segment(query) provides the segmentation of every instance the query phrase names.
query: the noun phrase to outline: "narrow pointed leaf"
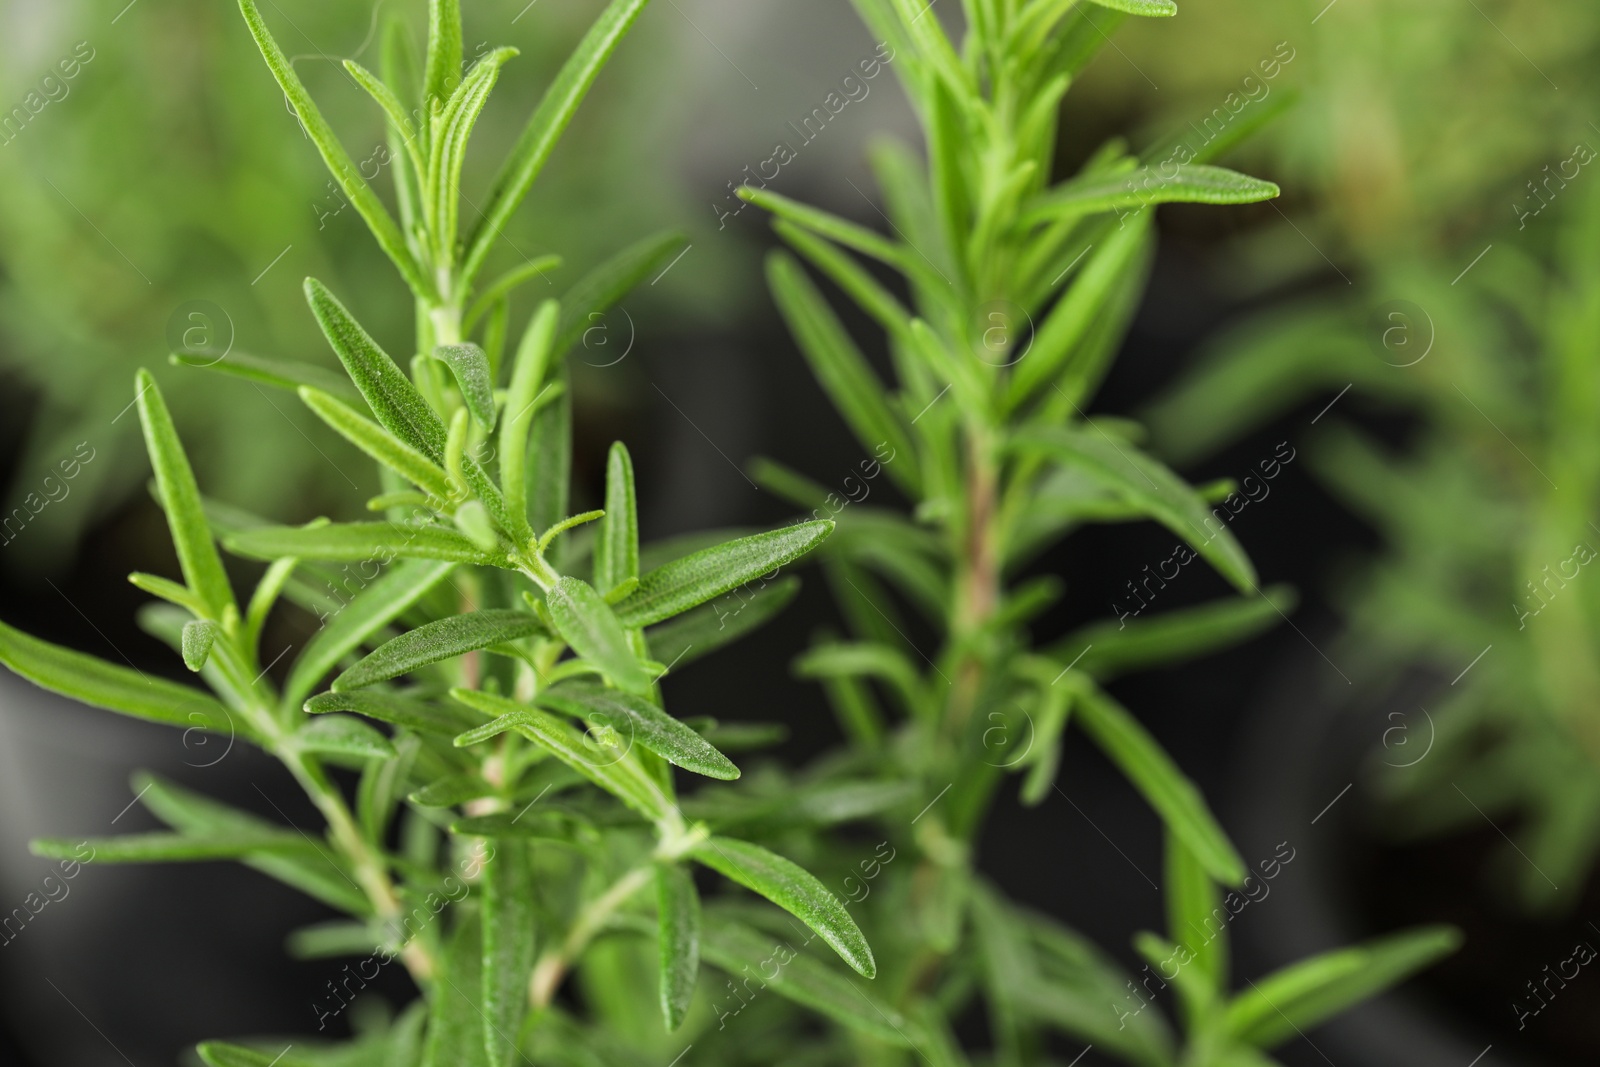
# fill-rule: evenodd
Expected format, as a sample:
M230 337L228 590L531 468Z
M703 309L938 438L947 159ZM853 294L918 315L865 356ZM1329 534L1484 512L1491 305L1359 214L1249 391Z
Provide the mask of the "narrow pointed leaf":
M675 1031L680 1027L687 1013L694 994L699 966L701 930L701 910L699 897L689 872L676 863L657 863L655 871L656 893L659 926L658 955L660 1000L667 1031Z
M563 316L554 351L559 356L568 353L605 315L609 310L646 279L653 279L679 255L686 243L682 234L664 233L635 243L603 262L577 281L561 297Z
M1076 667L1103 682L1141 668L1169 665L1239 643L1279 623L1294 609L1296 596L1288 586L1273 586L1254 597L1237 597L1156 614L1148 618L1110 619L1076 630L1053 645L1051 656L1064 664L1075 661Z
M419 155L419 147L416 143L417 130L406 107L393 90L370 71L353 60L345 59L343 65L354 81L369 94L383 110L390 124L408 146L408 153L415 158Z
M207 370L293 392L304 386L314 388L338 397L355 398L360 395L344 375L318 365L265 359L234 351L222 356L174 351L168 361L175 365Z
M1091 0L1091 2L1105 8L1129 14L1150 17L1168 17L1176 15L1178 10L1175 0Z
M1179 836L1212 878L1227 885L1240 885L1248 870L1211 812L1202 794L1129 712L1090 683L1084 683L1075 706L1077 721L1152 805L1170 831Z
M434 989L429 999L429 1017L421 1067L493 1067L485 1049L483 1011L480 1002L484 991L483 962L483 936L480 916L469 911L457 924L449 936Z
M887 390L801 266L785 253L773 253L767 263L768 280L781 311L815 375L864 448L872 453L887 443L897 456L907 457L909 466L915 467L915 453L906 424L885 400Z
M766 210L792 224L814 232L835 242L902 270L912 269L901 247L878 233L829 213L765 189L743 186L738 190L741 198Z
M329 671L445 579L453 568L452 563L406 560L395 564L374 581L361 587L354 597L311 638L294 664L285 688L284 702L289 708L299 705ZM327 707L327 711L363 709Z
M499 457L505 506L514 528L510 531L520 543L526 543L532 535L528 519L528 496L526 473L530 435L536 414L535 403L546 384L560 308L555 301L544 301L532 316L517 351L499 434Z
M498 77L500 67L518 52L516 48L498 48L476 63L446 105L436 125L436 139L433 144L425 188L431 210L435 261L441 263L454 262L457 250L456 240L460 195L460 177L471 132Z
M141 803L163 822L186 835L219 838L236 836L247 837L280 833L280 828L267 820L189 790L152 774L141 773L134 775L130 786ZM356 915L370 914L371 906L364 894L355 886L352 874L334 860L330 850L319 848L297 853L276 851L253 854L243 860L245 864L335 908Z
M702 936L702 959L735 978L758 973L769 989L848 1028L898 1049L923 1043L913 1040L918 1030L908 1018L837 968L828 966L806 951L805 942L799 938L780 940L714 914L708 917Z
M30 848L35 855L53 859L81 858L80 845L92 849L94 863L193 862L241 858L254 853L271 852L305 853L313 851L313 845L294 831L232 831L217 836L161 833L132 834L116 837L81 840L48 838L31 841Z
M773 580L777 569L812 550L834 530L834 522L824 520L799 523L792 526L727 542L669 562L642 575L638 588L616 606L617 617L625 627L635 628L656 624L758 579Z
M304 282L307 299L322 331L352 380L382 426L437 464L443 464L446 438L445 424L410 380L355 320L339 301L317 280L309 278Z
M1097 212L1138 209L1157 204L1175 202L1215 204L1243 204L1274 198L1280 194L1279 186L1228 169L1198 164L1188 164L1178 168L1176 174L1169 177L1158 170L1146 167L1122 172L1091 174L1063 183L1037 199L1024 211L1020 221L1025 225L1052 221L1058 217L1084 215Z
M463 39L460 0L430 0L429 5L427 48L424 68L423 95L424 114L429 115L442 109L455 91L460 81L463 61Z
M637 506L632 461L627 449L620 441L613 444L608 455L605 513L600 522L595 548L594 585L604 595L629 579L639 576L639 556Z
M317 753L347 756L364 759L391 759L397 754L395 748L384 735L360 719L345 715L320 716L299 729L294 735L294 743L303 750Z
M569 489L571 482L572 448L572 419L570 385L565 369L558 366L552 375L553 401L536 406L529 434L529 452L536 462L525 473L528 518L534 529L545 530L569 514ZM558 570L565 570L560 564L566 550L566 542L558 544L551 558Z
M1213 929L1220 916L1228 916L1214 881L1181 836L1168 830L1166 834L1165 887L1168 935L1173 942L1186 947L1193 957L1193 966L1205 986L1217 993L1226 993L1229 981L1228 936Z
M1015 439L1022 449L1046 454L1071 467L1076 468L1142 507L1149 515L1186 540L1241 592L1256 593L1256 576L1253 566L1230 530L1216 518L1206 500L1167 467L1135 448L1091 429L1024 429Z
M300 1057L287 1054L288 1050L279 1055L222 1042L211 1041L198 1044L196 1051L202 1061L211 1067L279 1067L316 1067Z
M477 720L469 714L448 704L438 705L382 693L356 691L323 693L305 702L304 710L309 714L317 715L341 712L350 712L407 729L439 735L454 736L476 724Z
M235 731L246 736L253 736L216 699L201 691L127 668L107 663L95 657L51 644L0 623L0 662L40 687L97 707L149 721L187 728L197 728L231 736Z
M602 746L588 747L580 734L560 718L491 694L455 688L451 696L465 705L498 718L485 726L456 737L455 744L463 747L480 742L511 729L536 742L574 770L650 819L661 819L670 809L670 804L650 778L621 749Z
M811 648L796 661L795 668L799 676L812 678L871 677L888 683L899 695L909 709L915 710L920 704L921 680L914 666L899 650L888 646L866 642L831 642Z
M423 807L438 808L450 808L480 798L494 795L495 789L477 773L460 773L433 780L410 794L408 798L411 802Z
M1094 337L1094 327L1108 307L1114 307L1117 294L1141 268L1141 257L1147 255L1151 242L1152 215L1140 213L1095 245L1084 251L1084 264L1065 292L1040 323L1027 350L1014 367L1008 398L1013 409L1069 372L1090 383L1094 378L1078 366L1085 356L1086 342ZM1073 404L1086 403L1083 395L1070 397Z
M137 373L137 404L147 450L155 473L158 497L165 511L179 562L188 586L206 606L212 619L220 619L226 607L233 605L233 595L203 511L197 484L160 390L147 369Z
M465 284L475 276L495 239L505 230L510 219L542 169L556 143L603 66L649 0L612 0L552 81L497 178L487 199L487 211L468 242L469 250L462 273Z
M556 255L546 255L531 259L507 271L485 288L475 300L464 318L464 331L470 333L476 323L489 313L491 309L508 297L518 287L535 278L541 277L561 266L562 258Z
M491 1067L502 1067L516 1061L515 1040L528 1009L528 987L535 960L535 892L529 850L524 840L497 838L483 875L482 1030L486 1056Z
M450 617L419 626L381 645L336 678L331 688L337 692L358 689L407 674L424 666L475 651L526 638L545 632L537 617L527 612L502 609L489 609Z
M712 837L694 848L692 854L696 860L766 898L797 917L819 935L857 972L869 979L875 975L876 967L870 947L844 905L811 874L785 858L757 845L729 838Z
M566 575L548 595L546 601L552 621L560 635L578 654L598 667L614 685L631 693L642 694L650 692L652 681L634 653L622 625L611 608L591 585Z
M465 536L442 527L383 522L368 522L294 527L272 526L240 531L224 537L224 545L232 552L250 559L273 560L286 556L337 562L368 562L400 558L494 565L504 562L499 556L485 552Z
M383 428L327 394L315 389L303 387L298 391L301 399L324 422L366 454L407 480L437 501L446 502L456 497L457 492L445 470L419 451L399 439Z
M540 706L614 728L626 741L634 741L677 766L717 779L731 780L739 777L740 771L730 760L692 729L643 697L589 683L574 682L559 685L540 693L536 700Z
M1403 932L1360 945L1333 951L1292 965L1265 978L1238 995L1228 1007L1224 1023L1227 1033L1237 1040L1267 1049L1316 1026L1351 1006L1377 994L1457 950L1462 937L1454 928L1434 926Z
M390 257L415 293L433 294L434 286L409 251L404 236L377 196L361 176L357 167L318 108L295 71L293 65L276 43L261 16L255 0L238 0L245 20L270 70L345 196L363 218L386 254Z
M434 358L449 367L473 421L486 430L494 430L494 383L490 376L490 358L476 344L443 344L434 349Z

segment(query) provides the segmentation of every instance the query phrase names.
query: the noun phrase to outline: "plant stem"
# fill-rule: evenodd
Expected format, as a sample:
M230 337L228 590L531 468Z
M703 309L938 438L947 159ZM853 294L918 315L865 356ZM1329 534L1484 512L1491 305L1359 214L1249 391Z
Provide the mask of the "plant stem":
M647 863L631 869L614 883L603 895L586 906L578 916L560 947L545 953L535 965L530 983L530 999L534 1010L541 1010L549 1005L562 979L573 962L613 913L650 880L653 866Z

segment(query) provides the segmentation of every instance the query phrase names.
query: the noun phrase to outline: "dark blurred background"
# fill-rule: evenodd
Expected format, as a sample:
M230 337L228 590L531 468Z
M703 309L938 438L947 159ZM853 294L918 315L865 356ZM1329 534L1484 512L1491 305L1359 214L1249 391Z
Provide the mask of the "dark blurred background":
M264 71L232 3L220 0L0 3L0 105L47 99L0 147L0 466L9 511L82 441L95 453L79 477L0 552L0 618L52 640L179 678L171 652L136 628L130 570L176 571L128 405L137 366L155 368L209 493L286 522L339 511L372 481L367 464L283 396L166 364L167 339L195 308L240 351L332 364L298 295L305 274L327 279L380 338L405 336L410 302L354 216L329 195L321 165ZM1181 0L1178 19L1130 23L1068 96L1060 164L1064 173L1112 134L1146 143L1216 106L1282 44L1294 53L1270 91L1300 94L1294 110L1226 163L1280 182L1283 199L1247 208L1163 208L1161 254L1133 332L1094 410L1128 415L1158 395L1221 328L1289 300L1351 290L1395 255L1446 260L1508 220L1501 202L1561 144L1590 101L1567 75L1592 57L1593 5L1496 2ZM693 245L681 262L612 315L576 367L577 478L597 498L608 442L622 438L637 457L644 537L780 521L787 510L745 478L746 460L771 455L826 484L859 459L850 436L810 377L760 284L759 258L773 240L755 209L725 220L728 190L873 47L845 0L660 0L619 51L517 222L516 247L566 256L565 279L652 228L683 228ZM1254 975L1310 951L1431 918L1467 926L1466 952L1387 1001L1284 1050L1286 1064L1469 1063L1565 1063L1593 1049L1597 995L1577 986L1525 1035L1506 1006L1542 963L1565 955L1573 919L1530 922L1475 891L1477 840L1393 848L1378 834L1361 779L1406 693L1365 687L1341 651L1339 593L1356 559L1381 548L1377 536L1294 461L1233 524L1266 581L1294 584L1302 601L1288 624L1226 654L1137 677L1116 689L1208 794L1250 862L1288 842L1296 862L1236 923L1239 974ZM171 1063L203 1035L307 1031L328 964L288 960L283 935L321 917L319 906L241 867L90 868L0 952L0 1053L15 1064ZM316 817L270 760L70 705L6 675L0 691L0 906L19 904L48 869L25 851L28 837L149 829L126 782L147 767L248 809L311 826ZM1084 746L1069 744L1059 795L1034 810L1002 802L983 837L982 867L1017 898L1062 917L1134 967L1129 935L1160 923L1157 823L1119 775ZM673 706L726 719L782 721L792 735L783 758L800 763L838 740L818 688L789 678L789 658L833 611L815 580L796 605L734 653L701 661L668 683ZM552 70L601 5L595 0L467 0L467 47L517 45L477 143L503 149ZM782 172L777 189L876 226L865 148L875 136L915 134L899 88L885 75ZM368 53L378 7L420 15L423 4L278 0L297 65L358 158L381 124L327 58ZM1070 595L1038 628L1043 639L1106 616L1123 583L1171 552L1171 536L1153 527L1087 529L1036 567L1063 576ZM1329 389L1190 470L1193 480L1242 476L1283 446L1300 449L1339 390ZM1398 444L1415 430L1410 415L1351 395L1337 399L1337 413ZM1165 595L1173 608L1224 594L1220 578L1194 567ZM468 160L469 195L492 175L480 156ZM40 82L76 54L75 77Z

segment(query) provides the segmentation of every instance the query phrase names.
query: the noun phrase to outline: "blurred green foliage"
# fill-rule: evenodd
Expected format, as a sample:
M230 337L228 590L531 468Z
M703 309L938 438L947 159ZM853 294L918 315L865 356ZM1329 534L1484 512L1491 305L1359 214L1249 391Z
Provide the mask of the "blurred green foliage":
M1506 881L1529 907L1569 906L1582 889L1600 846L1599 589L1582 574L1600 542L1600 455L1592 434L1600 414L1600 187L1592 171L1600 134L1594 123L1600 8L1583 3L1432 5L1340 2L1299 35L1305 42L1305 103L1268 143L1278 162L1270 171L1303 199L1275 234L1242 251L1261 286L1298 294L1223 331L1190 374L1149 410L1164 453L1193 461L1314 396L1341 398L1306 449L1310 461L1336 495L1380 532L1386 553L1336 587L1349 624L1340 649L1379 688L1405 669L1427 668L1441 678L1438 703L1407 715L1405 748L1391 747L1384 760L1403 769L1377 781L1400 806L1390 827L1408 836L1479 827L1486 816L1515 821L1515 848L1499 856ZM1340 419L1364 401L1404 415L1412 428L1398 449Z

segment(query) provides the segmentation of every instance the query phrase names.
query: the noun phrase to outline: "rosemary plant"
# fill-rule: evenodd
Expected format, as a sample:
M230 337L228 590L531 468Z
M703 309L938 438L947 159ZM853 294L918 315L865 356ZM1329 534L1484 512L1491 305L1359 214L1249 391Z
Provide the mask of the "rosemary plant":
M1283 592L1263 593L1238 542L1213 526L1207 499L1137 448L1138 427L1084 414L1126 328L1149 260L1155 204L1261 199L1270 185L1162 147L1137 157L1108 143L1076 178L1050 183L1057 111L1063 93L1103 38L1108 15L1173 13L1166 0L972 0L959 50L929 9L909 0L860 0L924 121L927 167L890 148L877 161L893 218L893 238L759 190L785 238L884 327L899 381L889 392L868 366L800 264L779 254L770 265L774 291L813 366L871 457L914 505L842 510L825 564L855 635L811 648L801 672L824 682L849 740L848 749L798 773L766 766L737 785L712 784L680 797L674 769L729 783L741 776L725 752L763 740L759 731L675 718L664 710L662 678L782 608L796 580L776 572L818 546L836 527L822 516L707 547L641 546L627 449L613 446L602 510L570 514L570 406L562 362L588 315L614 300L678 248L673 238L644 241L540 306L509 345L509 293L550 264L532 260L482 283L496 237L645 0L614 0L555 79L470 228L458 202L466 144L509 48L461 73L461 19L455 0L431 0L426 62L411 62L403 29L386 33L382 78L347 64L389 121L398 219L362 179L249 0L239 0L268 66L340 185L416 297L416 348L407 375L329 291L308 279L310 309L349 375L348 385L290 363L225 359L212 368L297 391L303 402L385 472L387 491L368 504L383 520L279 527L202 498L159 388L142 371L135 397L183 580L136 573L131 580L159 599L141 618L215 694L144 676L0 626L0 657L13 671L85 702L155 722L237 736L278 757L325 817L321 841L163 781L138 782L145 805L172 831L92 841L94 862L236 859L315 896L348 918L297 932L301 954L401 962L424 995L390 1023L346 1044L203 1043L212 1067L659 1064L695 1045L696 1063L967 1064L953 1025L981 1001L996 1047L983 1062L1042 1063L1052 1031L1136 1064L1262 1065L1263 1050L1392 982L1448 948L1451 934L1425 931L1303 963L1234 995L1225 964L1231 894L1251 875L1197 790L1104 686L1119 673L1196 654L1259 630L1287 606ZM1050 792L1070 716L1147 797L1166 825L1170 931L1137 943L1179 995L1185 1039L1087 938L1006 901L970 861L1002 780L987 734L997 708L1022 707L1038 740L1024 759L1010 761L1036 803ZM1239 590L1239 597L1125 626L1117 619L1036 647L1028 622L1060 596L1059 582L1020 573L1048 545L1082 523L1156 519ZM281 599L323 623L283 672L262 654L263 627ZM908 606L923 613L942 646L923 659L895 619ZM267 565L247 598L239 598L217 548ZM762 474L812 510L827 493L769 463ZM850 254L860 253L905 276L910 307ZM316 591L354 563L363 572L348 601ZM38 841L44 856L82 857L72 841ZM318 1001L319 1028L345 999Z
M1341 657L1364 665L1367 692L1380 701L1406 675L1425 671L1430 697L1395 713L1393 746L1377 762L1371 784L1393 809L1385 829L1412 841L1480 826L1484 815L1515 819L1514 844L1497 857L1496 874L1527 910L1566 910L1578 901L1600 853L1600 722L1594 714L1597 590L1585 575L1600 546L1600 473L1586 436L1594 424L1595 368L1589 353L1600 328L1593 294L1599 278L1600 196L1557 177L1547 183L1552 218L1542 230L1506 227L1483 260L1464 276L1454 259L1415 262L1386 272L1384 292L1404 292L1409 299L1377 304L1374 286L1355 299L1315 300L1235 331L1152 411L1165 435L1203 448L1233 436L1331 384L1416 417L1419 429L1405 447L1393 450L1335 414L1306 454L1319 479L1383 536L1384 554L1365 563L1340 600L1349 622ZM1224 391L1247 400L1216 421L1213 403ZM1580 142L1570 156L1572 171L1595 153ZM1297 342L1315 334L1315 349Z
M926 163L902 146L884 146L873 161L886 201L889 236L758 187L741 193L773 214L778 235L882 329L896 381L888 390L798 260L780 251L768 263L772 291L813 371L864 449L863 475L885 471L911 504L908 514L850 501L769 460L755 472L772 489L840 525L821 555L852 638L825 638L797 661L801 674L821 680L852 746L851 764L940 800L913 820L884 823L918 859L870 915L888 997L921 1027L919 1050L931 1063L964 1062L949 1027L982 992L997 1063L1039 1063L1050 1031L1067 1032L1131 1063L1263 1064L1263 1052L1449 952L1455 933L1431 928L1319 957L1230 992L1224 923L1243 887L1277 872L1247 867L1214 819L1199 792L1104 684L1131 670L1197 655L1264 629L1291 606L1288 590L1261 591L1246 555L1212 509L1233 487L1202 494L1141 450L1138 424L1086 414L1132 316L1150 260L1154 206L1164 202L1244 203L1276 196L1276 186L1210 164L1267 116L1240 123L1198 150L1177 139L1135 154L1119 139L1102 146L1073 178L1052 183L1058 107L1071 82L1124 15L1173 15L1168 0L969 0L959 43L915 0L856 0L870 32L893 48L895 67L925 132ZM1023 774L1022 799L1036 805L1052 793L1067 723L1074 720L1145 797L1166 825L1169 934L1136 940L1162 986L1176 985L1186 1037L1178 1043L1132 982L1081 936L1008 902L973 870L971 857L1005 770ZM1030 640L1029 623L1063 594L1057 578L1025 573L1041 552L1084 523L1160 521L1237 588L1239 597L1143 620L1108 619L1041 646ZM906 635L931 626L940 644L927 650ZM997 759L997 747L1029 739L1016 758Z
M462 74L461 16L456 0L432 0L425 62L418 70L399 22L386 33L382 79L351 61L345 70L385 112L393 148L398 220L364 180L275 41L254 0L239 0L246 24L306 133L415 296L417 336L406 374L323 284L307 279L307 302L350 379L339 382L302 365L229 356L212 369L295 390L313 413L381 465L389 491L367 503L381 521L274 526L203 500L155 377L141 370L135 397L182 581L141 573L130 580L161 601L141 617L210 686L213 696L0 628L0 660L35 683L115 712L249 741L281 760L327 821L321 842L153 777L140 782L142 801L173 831L92 841L94 863L237 859L312 895L350 918L296 936L302 953L400 961L426 995L390 1029L366 1039L359 1052L387 1064L497 1064L559 1055L566 1038L557 991L613 915L647 900L660 932L661 985L652 1002L674 1028L688 1010L701 956L736 970L725 942L703 938L691 862L719 872L795 914L865 977L876 969L867 941L837 898L801 868L771 851L686 818L678 803L672 767L722 780L740 777L709 722L696 729L663 711L659 683L670 665L689 661L750 626L727 627L703 604L812 550L833 527L817 520L688 552L640 547L630 458L620 442L610 451L604 509L569 515L570 406L562 360L588 321L678 251L679 238L655 238L625 251L534 312L513 352L507 344L509 294L554 264L537 258L482 284L492 248L604 64L648 0L613 0L550 86L468 230L458 187L471 129L513 48L493 50ZM264 624L282 597L318 614L322 624L275 684L261 646ZM208 1042L198 1052L211 1065L330 1063L350 1050L300 1052ZM247 599L237 596L217 543L266 567ZM343 1009L342 987L315 1005L320 1029ZM41 855L84 854L67 841L37 841ZM334 772L357 772L353 805ZM577 527L592 523L593 539L579 548ZM767 597L794 592L789 579Z

